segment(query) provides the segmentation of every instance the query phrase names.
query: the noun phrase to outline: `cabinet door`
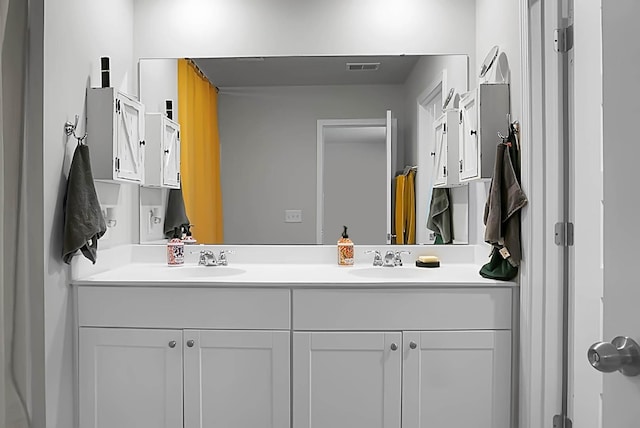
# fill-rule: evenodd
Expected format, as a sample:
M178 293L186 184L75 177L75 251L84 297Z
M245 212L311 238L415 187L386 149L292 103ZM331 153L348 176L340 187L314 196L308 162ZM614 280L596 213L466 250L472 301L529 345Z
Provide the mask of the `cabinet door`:
M507 330L499 331L451 331L405 332L403 338L404 350L403 397L403 428L447 427L452 428L509 428L511 411L511 332Z
M86 428L178 428L183 426L182 365L182 332L178 330L126 329L96 328L80 328L79 339L79 427Z
M460 180L469 180L479 177L480 155L478 133L478 114L477 91L469 92L469 93L460 100L459 125L459 155L460 159L459 168Z
M162 123L162 152L163 150L162 162L163 186L171 188L180 188L180 141L179 137L180 133L178 124L165 117Z
M119 93L116 99L116 168L117 178L140 182L144 176L144 109L141 104Z
M185 331L185 381L184 385L185 403L184 428L285 428L290 426L290 333L286 331Z
M443 115L433 123L434 132L434 138L435 146L434 151L435 155L434 162L434 180L433 187L439 187L447 184L447 175L449 171L447 171L447 151L446 128L447 124L446 115Z
M365 427L400 428L401 382L401 360L402 338L401 333L369 332L293 332L293 428L342 428Z

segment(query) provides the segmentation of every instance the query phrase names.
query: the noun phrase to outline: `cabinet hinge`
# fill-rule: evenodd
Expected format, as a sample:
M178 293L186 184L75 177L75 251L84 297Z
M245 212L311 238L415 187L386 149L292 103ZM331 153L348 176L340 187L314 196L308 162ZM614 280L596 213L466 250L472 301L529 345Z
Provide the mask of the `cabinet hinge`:
M553 418L553 428L572 428L572 421L564 415L555 415Z
M447 132L447 128L446 123L443 123L443 134L446 134Z
M443 174L445 178L447 175L447 170L446 166L443 166Z
M565 53L573 48L573 25L568 27L554 30L554 48L556 52L561 53Z
M177 134L177 139L180 140L180 131L178 131Z
M574 227L573 223L569 222L557 222L554 228L555 244L559 246L573 246L574 242Z
M459 172L462 173L463 171L463 162L461 159L459 162Z
M180 174L178 171L177 176L177 181L180 182Z
M120 159L116 157L115 160L115 171L120 171Z

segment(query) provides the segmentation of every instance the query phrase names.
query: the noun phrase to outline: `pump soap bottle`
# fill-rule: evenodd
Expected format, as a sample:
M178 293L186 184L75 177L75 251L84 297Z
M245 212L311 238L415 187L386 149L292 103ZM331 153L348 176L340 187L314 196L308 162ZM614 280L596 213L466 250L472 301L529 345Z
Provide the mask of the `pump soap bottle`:
M347 231L347 226L343 226L344 229L340 238L337 243L338 253L338 264L342 266L350 266L354 264L354 244L349 238Z

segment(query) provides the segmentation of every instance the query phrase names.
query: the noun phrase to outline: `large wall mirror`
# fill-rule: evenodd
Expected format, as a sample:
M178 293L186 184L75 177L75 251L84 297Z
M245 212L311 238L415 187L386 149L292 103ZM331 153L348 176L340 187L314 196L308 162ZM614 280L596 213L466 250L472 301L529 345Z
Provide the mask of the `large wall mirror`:
M442 114L442 103L452 89L459 94L467 91L469 84L469 61L466 55L403 55L399 56L323 57L193 58L194 62L218 89L218 121L220 141L220 175L223 205L224 244L333 244L339 238L343 223L349 226L350 236L356 244L387 244L385 217L395 204L386 200L387 186L394 186L387 179L387 162L391 160L391 175L403 173L406 167L416 167L416 244L430 244L433 238L426 226L432 183L434 137L431 124ZM140 64L140 98L148 112L164 112L166 99L173 100L175 119L179 113L176 59L141 59ZM168 190L142 187L140 193L140 243L163 242L162 224L153 221L153 213L163 212ZM468 244L469 208L467 185L450 189L455 244ZM388 110L393 113L394 137L392 159L388 158L386 143ZM346 126L331 126L321 133L319 124L342 124ZM324 152L318 152L320 138Z

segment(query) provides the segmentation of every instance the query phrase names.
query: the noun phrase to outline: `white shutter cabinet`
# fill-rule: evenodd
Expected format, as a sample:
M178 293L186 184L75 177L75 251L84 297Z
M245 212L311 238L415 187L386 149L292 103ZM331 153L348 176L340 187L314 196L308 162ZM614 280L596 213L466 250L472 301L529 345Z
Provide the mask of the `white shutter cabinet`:
M459 107L459 162L458 169L460 182L491 178L495 161L496 147L500 140L497 133L507 136L509 127L508 115L509 111L509 84L480 84L478 88L461 96Z
M142 184L144 178L144 148L145 144L144 111L144 106L136 100L113 88L88 88L87 93L87 143L90 149L92 171L94 179L108 181L119 181Z
M458 153L459 149L458 128L458 110L449 110L445 112L434 122L433 129L435 145L434 174L434 180L433 187L454 187L460 185L458 169L459 158Z
M180 188L180 127L178 123L170 119L165 115L161 113L146 113L145 122L145 174L144 185L149 187Z

